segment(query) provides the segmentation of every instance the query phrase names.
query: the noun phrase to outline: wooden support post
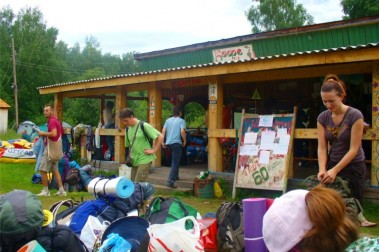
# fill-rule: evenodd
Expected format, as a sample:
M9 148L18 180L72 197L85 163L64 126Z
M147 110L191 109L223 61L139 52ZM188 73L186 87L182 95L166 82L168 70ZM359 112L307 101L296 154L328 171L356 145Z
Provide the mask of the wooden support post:
M62 122L63 124L63 94L61 93L55 93L54 98L54 113L58 120Z
M149 98L148 104L149 108L148 121L154 128L161 132L162 130L162 105L161 90L157 85L155 82L153 82L149 84L149 92L148 90ZM155 161L153 163L153 167L161 166L161 149L160 149L155 153L156 157Z
M102 95L102 98L100 100L100 121L102 125L102 126L106 126L104 124L103 111L105 107L105 99Z
M372 71L372 129L375 133L375 131L379 130L379 61L374 61ZM379 186L379 141L377 138L372 140L372 152L371 175L371 186Z
M209 95L208 118L209 130L213 130L221 128L222 123L222 118L223 96L223 86L220 81L215 78L210 80L208 85L209 91L208 90ZM208 168L212 171L223 172L222 155L222 148L217 137L210 137L208 140Z
M121 122L118 116L119 113L121 109L126 107L127 102L126 99L127 95L126 90L122 86L118 86L117 88L115 104L115 121L116 129L120 132L125 130L125 127ZM120 163L124 163L125 161L125 138L124 134L120 134L122 135L116 135L115 138L115 157L114 155L115 161L119 162Z

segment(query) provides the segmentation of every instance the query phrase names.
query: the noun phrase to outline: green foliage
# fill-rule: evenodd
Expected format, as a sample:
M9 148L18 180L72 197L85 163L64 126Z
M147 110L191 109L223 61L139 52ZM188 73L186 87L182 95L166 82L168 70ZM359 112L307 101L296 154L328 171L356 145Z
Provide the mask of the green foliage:
M349 19L354 19L372 16L379 15L379 1L375 0L341 0L341 5L345 16L342 18L346 20Z
M121 56L107 53L103 55L97 39L91 36L86 38L84 48L80 48L79 43L70 48L64 41L57 41L58 32L57 28L48 28L41 12L36 8L25 7L16 15L8 6L0 10L0 88L1 98L11 106L9 113L9 126L13 125L15 121L14 93L11 86L14 82L13 78L12 55L12 36L14 40L16 62L16 71L18 91L19 122L30 120L40 125L46 122L42 114L43 105L47 103L53 103L54 99L53 95L39 95L38 87L71 81L75 81L135 72L140 70L140 65L133 59L133 53L126 53ZM73 125L81 122L86 124L97 125L100 119L99 107L100 107L98 99L71 99L64 99L64 120ZM147 108L147 104L140 109Z
M81 123L93 126L97 126L100 120L100 101L96 99L80 98L73 98L68 101L64 101L64 117L66 122L74 126Z
M206 113L206 112L204 108L201 104L194 102L190 102L185 105L184 110L184 120L185 118L187 128L196 128L201 127L205 125Z
M134 91L136 92L132 92L128 93L128 97L142 98L146 98L144 99L130 99L128 102L127 107L131 108L133 110L135 117L141 120L146 121L147 121L148 116L147 113L148 109L147 96L147 92L145 91Z
M299 27L305 25L313 24L313 18L305 9L302 4L297 4L295 0L260 0L257 6L253 4L246 13L247 19L251 22L252 28L252 32L256 33L264 31L270 31L295 27Z

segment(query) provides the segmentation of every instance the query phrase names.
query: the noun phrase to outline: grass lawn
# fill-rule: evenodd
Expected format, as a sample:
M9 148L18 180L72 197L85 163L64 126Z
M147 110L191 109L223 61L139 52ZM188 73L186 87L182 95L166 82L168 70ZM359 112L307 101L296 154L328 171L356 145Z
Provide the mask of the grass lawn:
M4 194L13 190L14 189L20 189L29 191L36 194L40 192L42 188L42 184L33 184L31 180L34 173L34 164L20 164L16 163L12 164L8 164L0 163L0 194ZM179 191L171 190L158 189L153 196L172 197L177 197L186 203L196 208L202 215L208 212L216 212L219 205L225 201L232 201L232 198L216 199L218 198L208 199L204 199L195 197L188 193L184 193ZM364 216L370 221L379 223L379 204L375 204L371 202L364 202ZM93 195L87 192L69 192L66 198L73 198L80 201L81 200L94 199ZM54 196L49 197L42 197L40 198L44 208L49 209L51 205L57 201L62 200L62 197ZM360 228L362 235L379 236L379 226L372 228ZM58 190L52 189L51 193L52 195Z

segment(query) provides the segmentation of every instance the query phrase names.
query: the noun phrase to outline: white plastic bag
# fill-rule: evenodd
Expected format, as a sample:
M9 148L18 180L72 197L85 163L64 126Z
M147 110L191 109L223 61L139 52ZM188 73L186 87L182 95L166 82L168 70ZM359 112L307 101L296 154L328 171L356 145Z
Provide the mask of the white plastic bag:
M93 248L95 243L95 242L99 235L101 235L107 226L108 225L103 225L99 220L99 219L91 215L90 215L87 220L82 230L80 235L80 239L91 252Z
M149 252L158 252L169 251L176 252L183 251L187 252L196 251L204 251L203 243L200 237L200 228L198 223L196 219L192 216L188 216L173 222L162 224L154 224L150 225L147 230L150 237L150 241L148 249ZM189 230L185 230L185 225L186 221L191 221L194 225L193 229Z

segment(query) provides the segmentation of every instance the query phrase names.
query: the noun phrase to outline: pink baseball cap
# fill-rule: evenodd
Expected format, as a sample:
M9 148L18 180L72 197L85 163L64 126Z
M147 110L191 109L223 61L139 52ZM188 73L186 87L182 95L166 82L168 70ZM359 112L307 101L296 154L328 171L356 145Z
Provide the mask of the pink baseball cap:
M274 200L274 201L270 208L268 209L263 218L263 226L262 231L265 244L269 251L276 252L287 252L297 245L302 239L306 232L310 230L313 225L309 218L305 198L308 192L309 191L300 189L291 191Z

